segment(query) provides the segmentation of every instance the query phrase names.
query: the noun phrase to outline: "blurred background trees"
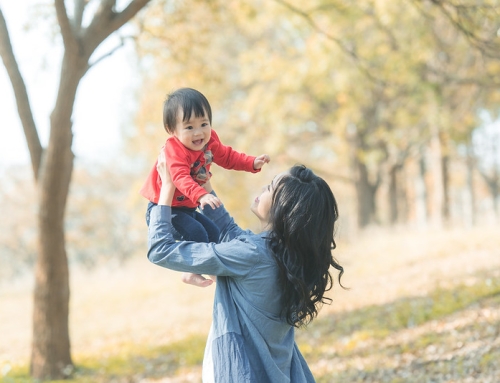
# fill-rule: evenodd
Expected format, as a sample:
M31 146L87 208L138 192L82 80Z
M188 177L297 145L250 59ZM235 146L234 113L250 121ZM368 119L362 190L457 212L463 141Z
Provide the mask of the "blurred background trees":
M70 204L67 227L72 257L90 265L113 253L113 249L124 255L134 253L144 245L143 211L145 203L136 193L167 136L162 126L162 103L168 93L182 86L196 87L207 96L214 109L214 127L225 142L239 150L254 154L269 153L273 159L268 171L269 177L294 163L304 163L326 178L337 193L342 210L342 227L346 237L372 225L400 225L412 227L483 224L498 221L499 167L498 86L500 82L498 2L370 1L353 4L342 1L312 1L305 5L298 1L187 1L156 0L136 22L140 32L136 40L137 54L141 69L135 119L122 127L126 140L122 158L109 165L81 164L75 175L70 199L81 202ZM245 227L256 224L248 214L248 206L255 192L255 177L214 168L214 182L229 208ZM4 238L23 238L25 251L17 260L32 260L34 252L30 247L30 230L23 213L4 233ZM12 207L15 190L28 189L19 173L11 172L4 175L10 186L3 191L1 203ZM4 257L10 250L6 239L2 243ZM18 211L28 210L20 204Z
M497 114L499 73L498 50L499 2L452 2L410 1L395 3L384 1L347 2L341 1L312 1L305 5L297 1L210 2L191 0L186 2L157 1L141 21L143 31L138 42L139 54L147 64L147 69L137 122L139 141L134 140L135 152L148 154L148 149L166 137L161 128L161 102L167 93L181 86L193 86L203 91L214 105L214 126L226 142L251 153L269 152L278 168L302 161L327 177L333 186L346 193L341 202L349 231L374 225L416 225L471 224L481 217L482 221L495 219L495 172L498 167L493 148L478 151L481 139L486 135L484 113ZM214 179L232 208L238 210L244 191L253 179L219 171ZM488 128L496 132L495 118L489 118ZM230 196L235 194L239 197L235 203ZM485 174L485 160L490 170Z

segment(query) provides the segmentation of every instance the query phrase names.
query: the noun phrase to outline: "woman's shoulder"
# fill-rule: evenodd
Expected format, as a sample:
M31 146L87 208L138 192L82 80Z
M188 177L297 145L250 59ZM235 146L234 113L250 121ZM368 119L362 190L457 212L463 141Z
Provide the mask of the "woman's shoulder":
M267 240L265 234L261 233L255 233L248 229L246 230L242 230L242 232L233 239L237 239L243 242L259 244L260 245L265 244Z
M237 241L239 247L244 246L249 254L255 261L267 263L270 262L274 262L271 255L270 251L267 245L267 238L265 233L254 233L250 230L246 230L233 239L233 241Z

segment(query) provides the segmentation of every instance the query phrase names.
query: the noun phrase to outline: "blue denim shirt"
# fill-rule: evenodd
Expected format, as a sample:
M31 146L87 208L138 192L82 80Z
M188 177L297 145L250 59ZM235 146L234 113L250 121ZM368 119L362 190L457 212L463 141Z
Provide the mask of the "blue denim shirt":
M217 279L213 310L213 321L206 347L203 365L203 381L221 383L309 383L315 381L295 342L294 335L294 328L280 318L280 308L281 296L277 280L278 268L266 244L265 233L257 234L243 230L236 225L223 206L214 210L209 207L203 212L219 227L221 232L220 243L175 242L172 235L171 208L166 206L156 206L152 209L149 230L149 243L148 258L153 263L173 270L201 274L217 275Z

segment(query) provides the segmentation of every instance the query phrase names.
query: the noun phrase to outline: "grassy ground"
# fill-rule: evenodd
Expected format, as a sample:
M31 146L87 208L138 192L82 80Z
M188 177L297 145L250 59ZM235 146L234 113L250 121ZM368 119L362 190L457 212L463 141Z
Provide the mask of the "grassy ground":
M388 304L369 306L352 311L320 318L308 332L299 336L298 342L320 382L500 382L500 336L500 273L498 269L494 272L482 272L450 289L437 289L427 296L401 298Z
M329 293L334 303L323 307L318 318L306 329L298 331L297 341L318 382L500 382L500 243L499 226L468 230L405 232L368 232L350 244L340 242L336 256L346 269L344 283L351 289L343 290L337 286ZM92 272L72 270L72 304L70 320L73 358L76 366L71 383L132 382L144 383L199 382L204 345L210 322L213 289L198 289L181 283L179 274L153 266L141 257L122 267L107 266ZM7 383L32 383L27 373L29 353L32 282L27 278L0 284L0 381Z

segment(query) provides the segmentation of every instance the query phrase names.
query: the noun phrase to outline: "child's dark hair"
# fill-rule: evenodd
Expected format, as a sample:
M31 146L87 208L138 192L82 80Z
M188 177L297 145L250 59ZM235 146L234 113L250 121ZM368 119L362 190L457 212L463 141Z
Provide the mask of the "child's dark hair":
M190 88L181 88L168 95L163 107L163 121L165 130L171 134L174 132L178 117L178 113L182 110L183 114L183 121L189 121L194 112L194 117L208 117L211 125L212 121L212 113L210 105L205 96L197 90Z
M316 317L320 305L332 300L323 296L333 285L333 279L329 272L330 265L339 271L338 282L342 286L340 280L345 269L332 257L332 251L336 246L334 239L334 224L338 217L338 210L336 201L330 188L326 182L304 166L299 165L291 168L290 172L281 177L275 185L270 212L270 221L271 229L269 237L269 246L279 267L279 283L283 291L282 316L292 326L299 327L307 324Z

